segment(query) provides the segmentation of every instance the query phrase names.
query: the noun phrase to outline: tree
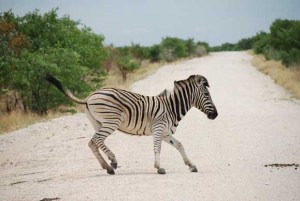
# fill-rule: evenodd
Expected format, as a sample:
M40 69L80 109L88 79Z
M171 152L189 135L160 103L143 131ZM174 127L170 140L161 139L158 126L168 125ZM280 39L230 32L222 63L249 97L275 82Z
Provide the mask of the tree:
M174 57L174 59L181 58L188 56L187 48L185 44L185 41L181 39L173 37L165 37L167 38L163 38L161 44L162 49L168 49L173 53Z
M14 75L15 67L13 64L13 58L16 58L20 56L22 50L29 47L29 43L23 33L18 30L18 20L13 14L10 10L0 15L0 72L0 95L8 91L11 84L13 73Z
M140 66L142 62L142 60L147 58L147 55L146 48L143 47L138 44L134 44L133 42L131 43L130 52L133 58L135 58L139 64Z
M193 56L195 54L196 44L194 43L194 39L190 38L186 40L185 43L186 48L187 52L188 57L189 56Z
M1 69L8 69L5 78L9 79L9 83L5 85L4 79L0 79L2 87L4 85L9 90L17 91L21 95L24 111L32 111L41 114L46 114L47 110L58 106L62 104L70 104L62 95L48 86L50 85L42 79L46 72L54 75L59 78L74 92L80 95L90 91L100 85L99 78L104 73L102 63L107 55L102 43L105 37L94 34L88 27L79 28L79 22L75 22L66 16L59 18L57 15L57 8L42 15L36 10L27 14L22 17L16 17L10 12L6 12L0 17L1 31L2 48L5 53L1 55ZM12 39L5 37L6 29L3 28L5 24L11 24L10 35L14 36ZM15 41L13 46L5 45L12 43L9 41Z
M152 45L154 46L150 47L149 53L149 57L151 62L156 62L160 61L161 57L160 59L161 50L161 46L159 45Z
M253 49L256 54L262 54L265 50L265 49L269 44L270 39L270 35L265 32L261 32L257 33L252 39L253 43Z
M122 75L123 81L126 81L127 79L127 74L138 68L138 64L131 59L128 55L122 55L117 58L117 66L120 71Z
M236 50L247 50L252 49L252 38L244 38L240 40L239 40L237 44L236 45Z

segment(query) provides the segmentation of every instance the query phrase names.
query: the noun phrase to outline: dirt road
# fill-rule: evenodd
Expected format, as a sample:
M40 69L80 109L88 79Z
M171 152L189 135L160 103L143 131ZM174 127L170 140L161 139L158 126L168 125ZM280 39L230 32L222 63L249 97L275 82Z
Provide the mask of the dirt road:
M278 200L300 200L300 167L296 167L300 162L300 102L293 99L280 87L274 84L270 78L257 71L250 63L251 56L243 52L224 52L163 67L154 74L134 84L131 90L147 95L155 95L165 88L170 88L175 80L185 79L192 74L203 74L210 83L210 92L220 114L215 121L208 120L205 115L193 108L180 123L175 137L182 142L190 159L198 168L199 173L191 173L183 163L179 153L167 144L162 145L161 164L167 171L167 175L158 175L153 165L154 159L151 137L135 137L117 133L107 139L107 144L116 155L119 165L115 175L108 175L99 165L87 144L93 134L93 130L84 114L76 114L33 125L21 130L0 136L0 200L51 200L168 200L172 201L187 200L206 200L210 201L229 200L257 200L261 201ZM277 167L273 164L286 164Z

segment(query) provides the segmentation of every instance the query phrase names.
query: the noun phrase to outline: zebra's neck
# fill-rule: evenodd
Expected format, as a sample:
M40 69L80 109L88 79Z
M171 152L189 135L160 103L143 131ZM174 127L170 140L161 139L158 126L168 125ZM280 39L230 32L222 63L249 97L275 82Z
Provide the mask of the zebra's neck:
M181 120L192 106L192 98L190 92L186 87L182 86L183 87L174 87L173 93L168 97L169 104L171 108L171 111L175 121L177 125L180 120Z

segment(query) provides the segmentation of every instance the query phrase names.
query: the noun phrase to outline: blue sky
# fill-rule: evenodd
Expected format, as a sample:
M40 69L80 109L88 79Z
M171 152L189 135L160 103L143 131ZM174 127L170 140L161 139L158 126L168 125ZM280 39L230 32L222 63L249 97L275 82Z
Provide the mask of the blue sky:
M92 28L95 33L104 35L106 44L113 44L117 46L128 45L132 42L144 45L151 45L159 43L163 37L169 36L183 38L181 39L193 38L197 41L206 41L212 46L227 42L236 42L242 38L253 36L260 31L268 31L271 24L276 18L300 20L300 0L180 0L118 0L86 0L84 1L73 0L0 0L0 13L11 9L16 15L21 15L38 8L42 14L54 8L59 7L59 15L68 15L74 20L78 20L84 24Z

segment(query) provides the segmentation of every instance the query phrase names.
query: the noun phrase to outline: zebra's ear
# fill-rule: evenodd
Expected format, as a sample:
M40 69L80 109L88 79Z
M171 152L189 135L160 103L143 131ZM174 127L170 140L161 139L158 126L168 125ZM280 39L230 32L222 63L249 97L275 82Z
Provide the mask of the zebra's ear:
M205 85L203 86L210 87L208 82L207 81L203 83Z
M206 78L204 77L202 77L201 81L204 86L209 87L209 84Z
M201 85L202 84L201 80L202 82L201 77L202 76L194 76L196 75L192 76L194 77L190 76L191 77L194 79L197 85Z

